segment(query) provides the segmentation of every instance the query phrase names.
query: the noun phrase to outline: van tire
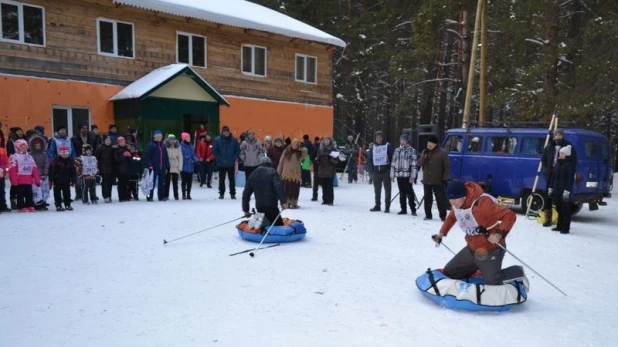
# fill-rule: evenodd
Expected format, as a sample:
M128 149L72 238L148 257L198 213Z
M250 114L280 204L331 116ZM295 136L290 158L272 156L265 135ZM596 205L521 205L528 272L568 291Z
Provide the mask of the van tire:
M571 216L575 216L576 215L581 211L583 207L583 203L579 202L578 203L574 203L571 212Z

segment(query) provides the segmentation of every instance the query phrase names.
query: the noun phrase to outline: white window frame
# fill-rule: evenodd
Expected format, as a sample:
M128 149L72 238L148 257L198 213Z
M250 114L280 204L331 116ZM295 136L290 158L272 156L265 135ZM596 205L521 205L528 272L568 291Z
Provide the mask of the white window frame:
M318 60L317 56L313 56L304 54L300 54L298 53L296 54L295 55L295 68L294 75L295 81L308 84L317 84L318 70ZM311 82L307 81L307 75L308 77L307 70L308 66L307 62L309 58L311 58L315 59L315 69L314 78L315 82ZM304 60L304 70L303 74L304 78L302 79L298 79L297 76L298 69L297 62L297 58L301 56Z
M7 4L11 5L18 6L19 28L19 39L17 40L7 39L2 37L2 18L0 14L0 42L7 42L18 43L26 45L41 47L46 47L46 23L45 19L46 17L45 8L41 6L7 0L0 0L0 4ZM24 23L23 6L38 8L42 10L42 24L43 40L43 44L27 43L25 41Z
M250 44L241 44L241 66L240 68L242 73L246 75L258 77L267 77L268 73L267 71L268 67L268 49L263 46L254 45ZM264 49L265 53L264 64L264 75L256 74L255 71L255 48ZM243 69L244 63L244 59L243 48L248 47L252 49L251 60L251 72L245 72Z
M70 138L74 136L73 122L72 120L73 114L72 112L74 108L83 109L88 109L88 126L90 127L92 124L92 111L90 107L80 106L53 105L52 105L51 112L52 134L56 132L57 126L54 122L53 112L55 109L62 110L67 110L67 137Z
M100 17L96 19L97 44L98 54L100 55L119 58L130 59L135 59L136 54L135 47L135 24L131 22L120 21L107 18ZM131 25L132 29L132 38L133 36L132 46L133 57L122 56L118 55L117 49L118 45L117 24L119 23L124 24ZM114 53L103 52L101 51L100 28L100 22L107 22L113 24L113 45Z
M189 37L189 48L188 46L189 54L189 61L188 65L199 68L207 68L208 65L207 60L208 55L207 42L207 37L201 35L180 31L176 31L176 63L182 63L179 60L178 53L179 43L178 36L180 35ZM193 47L192 45L193 37L200 37L204 39L204 66L193 65Z

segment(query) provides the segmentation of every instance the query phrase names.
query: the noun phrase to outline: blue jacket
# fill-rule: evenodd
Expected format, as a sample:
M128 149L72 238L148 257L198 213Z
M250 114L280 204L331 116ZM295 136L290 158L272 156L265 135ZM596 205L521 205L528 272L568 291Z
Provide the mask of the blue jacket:
M53 137L49 142L49 146L47 151L48 157L50 161L54 159L59 154L58 149L60 146L65 145L70 148L70 157L75 160L76 158L76 153L73 146L72 141L68 137L62 138L57 137Z
M234 167L236 159L239 157L240 151L240 147L238 141L231 135L227 136L229 137L219 136L214 140L214 146L213 150L215 157L216 162L218 167L227 168Z
M194 147L190 143L183 141L181 144L181 150L183 159L183 163L182 172L190 173L194 173L195 169L195 163L199 160L195 153Z
M146 164L147 168L152 166L154 171L163 171L169 169L169 160L166 147L161 140L161 142L151 141L147 146L145 150L146 154L145 156Z

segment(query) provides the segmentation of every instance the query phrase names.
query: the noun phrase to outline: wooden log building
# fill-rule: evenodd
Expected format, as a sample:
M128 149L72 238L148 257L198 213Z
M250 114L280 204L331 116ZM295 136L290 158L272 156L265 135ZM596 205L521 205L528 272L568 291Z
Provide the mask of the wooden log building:
M105 133L109 124L117 124L120 134L129 126L138 128L147 140L157 127L167 132L193 131L204 122L212 134L218 134L221 126L228 125L235 135L252 128L260 138L266 135L299 137L306 133L312 136L333 135L332 53L335 46L345 47L344 41L283 14L244 0L207 1L197 0L0 0L0 118L7 132L8 128L18 126L26 130L42 124L48 136L61 125L67 126L69 135L77 134L79 124L96 124Z

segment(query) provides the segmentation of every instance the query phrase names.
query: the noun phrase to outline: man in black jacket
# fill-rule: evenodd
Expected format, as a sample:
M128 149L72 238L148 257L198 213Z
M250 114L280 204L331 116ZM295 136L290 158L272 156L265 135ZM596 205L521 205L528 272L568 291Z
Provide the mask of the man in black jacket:
M550 190L554 184L553 181L555 177L556 167L559 157L559 152L563 147L572 146L572 144L564 138L564 129L556 129L553 135L553 138L543 152L541 161L542 163L542 171L544 172L547 186L544 204L545 221L543 225L545 227L550 227L552 224L552 198ZM576 155L573 150L573 154L569 159L573 159L577 162Z
M269 224L277 226L283 225L282 219L277 217L281 214L277 204L279 200L283 208L287 202L287 199L283 189L283 185L276 170L271 167L271 160L267 157L261 157L260 161L260 165L251 175L247 181L243 192L242 207L246 218L250 217L249 206L251 195L255 193L256 207L257 211L264 214Z

